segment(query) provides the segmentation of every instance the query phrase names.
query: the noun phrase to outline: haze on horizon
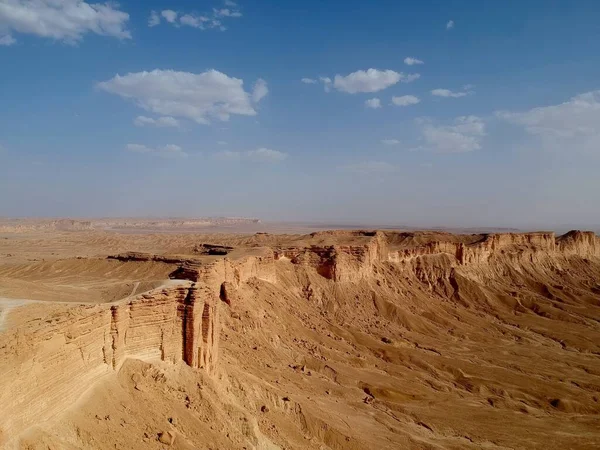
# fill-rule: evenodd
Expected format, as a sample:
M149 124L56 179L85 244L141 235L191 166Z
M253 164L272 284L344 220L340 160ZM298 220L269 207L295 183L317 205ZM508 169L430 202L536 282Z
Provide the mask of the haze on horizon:
M598 56L600 3L590 0L475 3L467 0L407 2L293 2L216 0L197 3L159 0L96 3L79 0L0 0L0 216L134 217L246 216L271 221L306 221L417 226L546 228L571 227L600 228L600 61Z

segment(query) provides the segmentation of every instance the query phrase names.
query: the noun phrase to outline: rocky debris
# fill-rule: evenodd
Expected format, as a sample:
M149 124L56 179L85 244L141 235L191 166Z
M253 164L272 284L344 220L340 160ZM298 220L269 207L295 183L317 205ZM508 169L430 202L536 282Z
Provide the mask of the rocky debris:
M173 432L169 431L163 431L165 432L160 432L158 435L158 441L162 443L170 446L174 444L175 440L175 435Z
M202 265L200 262L190 261L185 261L174 271L169 275L169 279L187 280L195 282L199 281L201 276L201 269Z
M232 306L232 303L235 304L237 299L236 290L235 285L231 282L226 282L221 283L219 298L220 297L221 301L225 302L227 305Z
M211 244L202 243L194 246L193 251L195 253L206 255L224 256L234 249L233 247L221 245Z
M109 255L106 259L112 259L124 262L134 261L139 262L160 262L168 264L178 264L200 265L203 263L198 259L175 255L162 255L140 252L127 252L114 255Z

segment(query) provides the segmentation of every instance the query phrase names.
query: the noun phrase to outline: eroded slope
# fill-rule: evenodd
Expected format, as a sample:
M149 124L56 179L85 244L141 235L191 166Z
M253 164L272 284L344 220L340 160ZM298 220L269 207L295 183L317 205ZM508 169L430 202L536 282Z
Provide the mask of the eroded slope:
M1 416L5 442L29 448L159 448L172 439L173 448L595 448L600 444L600 241L592 233L573 232L557 238L551 233L461 236L437 233L333 232L301 236L213 237L212 242L244 249L206 264L183 258L172 276L191 280L185 289L203 289L214 305L211 328L203 328L203 315L190 325L184 317L187 293L162 302L151 291L146 298L124 300L128 318L135 300L147 304L146 332L122 332L122 361L115 366L104 357L104 339L94 352L85 342L93 336L111 336L111 321L101 334L78 321L68 379L56 382L58 387L79 386L63 403L70 408L62 414L49 407L47 378L52 369L59 374L67 367L59 356L65 344L56 335L68 336L60 322L76 316L73 305L56 312L56 327L48 334L47 312L39 310L40 321L31 320L32 308L55 308L50 304L15 307L4 317L8 328L0 335L4 389L10 389L40 363L46 368L24 384L39 401L32 410L45 412L44 416L25 415L32 427L14 425L16 413L3 409ZM202 349L209 349L215 365L209 367L200 363ZM188 328L199 337L196 345L186 346ZM108 304L84 307L105 311L120 306ZM96 378L80 378L86 370L101 374ZM30 330L17 326L29 319ZM20 346L28 340L27 352Z

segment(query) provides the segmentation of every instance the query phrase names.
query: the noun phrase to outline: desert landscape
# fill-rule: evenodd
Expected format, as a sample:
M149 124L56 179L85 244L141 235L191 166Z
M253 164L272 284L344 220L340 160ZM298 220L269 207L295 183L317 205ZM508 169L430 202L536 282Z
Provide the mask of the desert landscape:
M0 225L0 448L13 449L449 449L595 449L600 445L600 240L593 232L573 231L558 236L551 232L455 234L437 231L368 230L328 230L288 233L258 220L236 219L154 220L4 220Z
M0 450L598 450L600 441L600 1L348 0L0 0Z

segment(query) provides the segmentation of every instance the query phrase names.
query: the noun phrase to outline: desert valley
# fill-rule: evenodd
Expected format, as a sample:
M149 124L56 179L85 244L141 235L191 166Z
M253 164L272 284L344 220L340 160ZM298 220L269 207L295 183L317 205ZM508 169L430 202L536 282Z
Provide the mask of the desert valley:
M600 450L600 1L348 0L0 0L0 450Z
M591 232L455 234L434 231L326 230L295 234L257 231L258 221L192 223L190 230L181 221L129 222L102 219L88 222L75 220L3 222L0 227L0 447L10 449L511 449L594 449L600 444L600 238Z

